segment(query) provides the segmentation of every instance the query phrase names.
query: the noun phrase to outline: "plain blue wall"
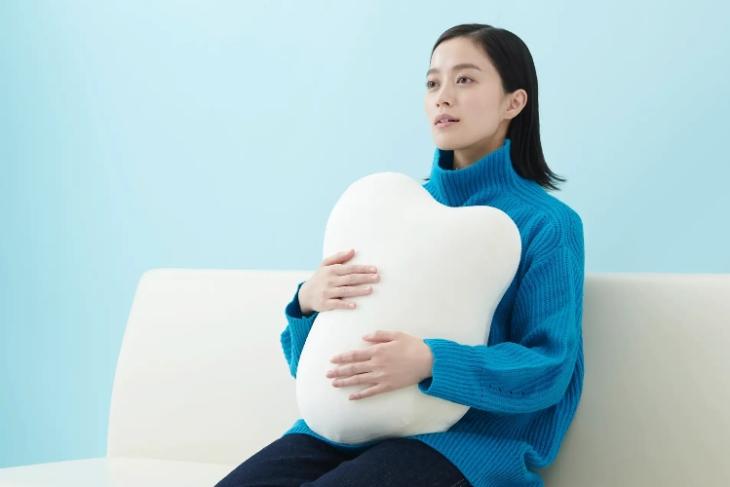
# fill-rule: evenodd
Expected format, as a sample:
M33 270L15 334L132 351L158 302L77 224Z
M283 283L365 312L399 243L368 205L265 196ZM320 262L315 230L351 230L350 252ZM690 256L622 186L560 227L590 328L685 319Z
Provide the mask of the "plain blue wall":
M538 73L543 148L551 168L569 180L555 195L581 213L585 226L587 272L730 272L728 210L730 206L728 140L730 49L727 3L698 0L681 5L664 2L456 2L164 2L28 1L0 2L0 250L0 467L105 455L108 411L115 364L135 287L142 271L155 267L314 269L321 259L323 227L333 203L351 181L375 171L396 170L420 179L429 173L434 146L422 106L430 49L442 30L462 22L490 23L516 32L531 49Z

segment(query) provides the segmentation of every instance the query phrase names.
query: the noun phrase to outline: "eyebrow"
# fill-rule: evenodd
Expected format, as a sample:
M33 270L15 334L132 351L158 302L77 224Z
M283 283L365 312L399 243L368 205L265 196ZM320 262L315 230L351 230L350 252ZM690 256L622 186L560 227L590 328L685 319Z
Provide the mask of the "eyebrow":
M481 68L471 63L463 63L452 66L452 71L460 69L471 68L476 69L481 71ZM430 75L432 72L436 72L440 71L436 68L431 68L426 72L426 76Z

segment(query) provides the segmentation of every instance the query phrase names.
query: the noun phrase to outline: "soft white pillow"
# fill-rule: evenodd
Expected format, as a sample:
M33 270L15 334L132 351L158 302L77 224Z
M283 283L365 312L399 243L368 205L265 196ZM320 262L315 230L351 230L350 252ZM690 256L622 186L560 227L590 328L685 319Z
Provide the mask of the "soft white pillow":
M327 221L323 246L323 257L354 247L357 254L346 264L365 264L377 266L380 276L371 294L357 297L357 308L321 312L315 320L300 357L296 381L296 393L300 414L313 431L333 441L350 444L385 438L447 430L467 412L467 406L422 393L415 385L355 400L348 400L349 394L370 386L333 387L325 372L336 366L328 361L336 354L370 346L361 336L378 329L402 331L422 338L445 338L469 345L486 344L493 314L514 277L520 260L521 242L518 228L505 212L490 206L449 207L436 201L420 183L405 174L381 171L358 179L347 188L337 201Z

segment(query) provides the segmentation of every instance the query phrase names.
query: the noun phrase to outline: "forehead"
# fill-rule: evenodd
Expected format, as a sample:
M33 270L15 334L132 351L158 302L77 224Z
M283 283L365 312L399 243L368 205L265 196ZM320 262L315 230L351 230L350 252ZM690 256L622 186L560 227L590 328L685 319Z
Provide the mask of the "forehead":
M447 72L456 69L468 69L465 65L474 65L482 72L487 73L491 70L492 66L484 51L471 40L462 37L447 40L437 46L432 55L429 68L426 74L437 74Z

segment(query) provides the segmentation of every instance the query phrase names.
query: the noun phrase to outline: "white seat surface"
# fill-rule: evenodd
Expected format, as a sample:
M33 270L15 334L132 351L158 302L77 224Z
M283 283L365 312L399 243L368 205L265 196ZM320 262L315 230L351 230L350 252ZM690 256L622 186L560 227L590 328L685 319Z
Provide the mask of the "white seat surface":
M46 487L50 486L59 487L157 487L164 486L187 487L213 486L236 466L209 463L117 457L113 458L102 457L86 459L45 463L0 469L0 487Z

